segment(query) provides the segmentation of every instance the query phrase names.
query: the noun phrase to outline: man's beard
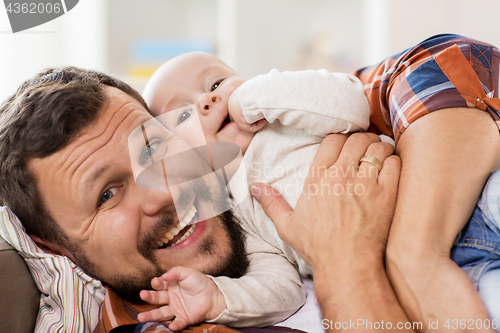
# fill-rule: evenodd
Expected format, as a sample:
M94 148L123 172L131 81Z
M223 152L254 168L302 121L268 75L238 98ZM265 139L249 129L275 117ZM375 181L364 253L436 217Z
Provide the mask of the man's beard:
M142 272L134 276L124 276L119 274L109 277L103 277L99 274L100 270L98 266L93 264L92 261L87 258L83 252L73 247L72 251L77 263L87 274L101 280L101 282L112 290L123 299L135 303L142 302L139 296L140 290L151 290L151 278L161 276L165 271L160 265L154 256L149 241L144 240L139 247L139 252L148 260L153 264L154 268ZM208 271L201 272L214 276L227 276L233 278L238 278L244 275L249 265L249 261L245 249L245 233L237 219L231 211L227 211L214 218L222 225L227 234L230 244L231 251L225 260L218 260L214 257L214 263ZM199 255L213 255L214 250L217 246L216 240L211 237L207 237L199 247L200 250ZM158 223L158 227L169 223L170 218L164 217L163 221Z

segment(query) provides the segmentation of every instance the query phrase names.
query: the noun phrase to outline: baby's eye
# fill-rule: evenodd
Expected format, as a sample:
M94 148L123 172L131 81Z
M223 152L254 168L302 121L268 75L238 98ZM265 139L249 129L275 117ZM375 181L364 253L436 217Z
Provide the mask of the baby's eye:
M189 111L184 111L180 116L178 122L178 124L181 124L182 123L190 117L192 113L192 110L187 110Z
M216 82L211 88L211 92L212 92L218 88L222 81L218 81L220 82Z
M150 159L154 154L158 145L158 143L156 142L152 144L151 144L144 150L142 160L143 158L143 161Z
M110 187L112 188L107 189L102 195L100 199L99 206L101 205L112 198L117 192L118 190L118 188L114 187Z

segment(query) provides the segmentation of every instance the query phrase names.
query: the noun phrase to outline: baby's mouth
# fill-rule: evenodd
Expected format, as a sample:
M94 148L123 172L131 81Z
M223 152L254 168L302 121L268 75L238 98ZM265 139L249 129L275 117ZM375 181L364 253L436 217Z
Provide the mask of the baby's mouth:
M195 228L198 221L199 217L196 207L195 208L194 203L191 208L183 219L175 226L168 231L154 244L152 245L153 249L163 249L172 247L177 245L183 241L191 235Z
M229 114L224 120L221 125L221 126L219 130L219 132L226 126L231 123L231 118L230 120Z

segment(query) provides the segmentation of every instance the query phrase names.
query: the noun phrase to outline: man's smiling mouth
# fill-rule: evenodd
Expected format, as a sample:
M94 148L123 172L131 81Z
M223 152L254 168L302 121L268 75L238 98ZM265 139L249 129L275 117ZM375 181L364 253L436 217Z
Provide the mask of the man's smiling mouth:
M194 203L191 208L182 220L175 226L168 231L154 244L152 245L153 249L160 249L169 248L177 245L183 241L190 236L193 232L195 228L198 221L199 217L196 207L195 208Z

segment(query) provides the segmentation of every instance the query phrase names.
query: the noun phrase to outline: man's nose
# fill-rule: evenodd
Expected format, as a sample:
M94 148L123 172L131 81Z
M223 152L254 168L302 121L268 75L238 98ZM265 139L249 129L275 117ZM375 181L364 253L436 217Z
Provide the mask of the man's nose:
M206 93L200 97L198 105L198 109L200 110L201 114L205 116L209 114L212 110L215 105L221 101L221 97L217 94L213 93Z
M140 202L144 214L148 216L154 216L166 210L174 208L175 203L179 197L179 186L175 185L170 187L166 184L160 188L162 189L149 189L136 186L137 195L141 198L137 198Z

